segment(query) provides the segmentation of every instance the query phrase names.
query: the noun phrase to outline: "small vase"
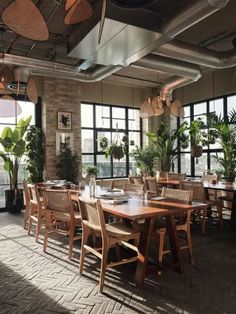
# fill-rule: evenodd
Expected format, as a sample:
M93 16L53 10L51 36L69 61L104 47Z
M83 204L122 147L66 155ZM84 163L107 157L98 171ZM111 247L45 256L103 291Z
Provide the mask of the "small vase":
M95 176L91 176L90 178L89 185L89 196L93 198L95 197L96 189L96 183Z

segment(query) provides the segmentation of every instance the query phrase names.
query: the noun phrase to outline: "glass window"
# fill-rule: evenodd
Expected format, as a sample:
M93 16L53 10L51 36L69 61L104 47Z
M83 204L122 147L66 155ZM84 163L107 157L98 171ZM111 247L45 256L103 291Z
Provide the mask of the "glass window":
M212 152L210 155L210 165L211 165L210 169L215 172L216 171L221 169L219 168L221 168L219 164L214 156L223 157L223 153L216 153Z
M181 154L181 173L186 173L186 175L191 175L191 158L190 153L185 153L187 154Z
M91 130L83 129L82 132L82 151L85 153L93 153L94 151L94 139L93 130Z
M93 127L94 122L93 119L93 105L91 105L87 104L86 107L82 105L81 106L81 125L82 129L84 127Z
M236 95L228 97L227 98L227 109L228 113L232 111L232 110L236 110Z
M97 166L99 171L98 178L121 177L126 177L130 174L129 167L131 167L131 172L136 171L136 166L127 152L132 151L136 146L141 147L141 121L139 115L139 109L105 105L89 104L81 104L81 109L84 114L88 112L95 112L96 120L85 124L81 122L82 126L82 161L83 165L93 164ZM115 160L109 156L106 160L105 155L106 146L110 146L112 142L115 143L115 142L123 144L122 140L124 136L128 137L128 147L124 157L120 160ZM80 118L83 119L83 113ZM90 109L87 110L87 105ZM93 137L95 133L95 139Z
M213 112L218 116L224 117L223 116L224 112L223 103L223 98L219 98L221 99L216 99L209 102L209 112Z
M195 176L202 176L203 172L207 170L208 170L207 163L207 153L203 153L201 157L197 158L194 159L196 159L195 164Z
M30 124L31 125L35 125L35 104L31 102L25 101L18 101L18 103L20 106L22 110L21 115L20 113L17 117L17 121L21 120L19 119L24 119L29 116L31 115L32 117Z
M106 106L96 106L96 127L99 128L110 128L110 107ZM88 105L83 105L86 106Z

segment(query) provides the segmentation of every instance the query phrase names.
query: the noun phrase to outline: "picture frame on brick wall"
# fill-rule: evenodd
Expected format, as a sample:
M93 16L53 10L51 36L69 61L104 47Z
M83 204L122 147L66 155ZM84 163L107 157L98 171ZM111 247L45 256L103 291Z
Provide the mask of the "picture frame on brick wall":
M58 156L63 149L67 148L71 148L71 149L74 153L74 134L72 133L68 133L56 132L56 155Z
M72 126L72 122L71 120L72 116L71 112L64 112L60 111L59 113L58 111L58 129L61 130L71 130Z

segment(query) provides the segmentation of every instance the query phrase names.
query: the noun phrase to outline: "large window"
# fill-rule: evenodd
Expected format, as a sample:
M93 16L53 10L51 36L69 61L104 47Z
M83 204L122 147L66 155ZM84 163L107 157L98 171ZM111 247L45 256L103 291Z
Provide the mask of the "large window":
M138 109L118 106L114 106L94 104L89 104L81 103L81 110L82 156L82 162L83 166L96 165L99 171L98 178L126 177L130 174L136 174L136 169L134 161L130 158L128 154L120 160L115 160L110 156L106 159L104 150L99 146L99 138L106 137L108 140L108 146L116 139L121 140L125 134L127 135L129 140L128 148L128 152L132 151L136 145L139 147L141 146L141 135L142 127Z
M0 137L3 130L6 126L14 128L18 121L23 118L24 119L31 115L32 119L30 124L39 126L41 121L40 120L40 104L36 105L28 101L21 101L13 102L8 104L0 99ZM0 208L5 208L5 189L9 188L9 180L8 173L4 170L3 165L3 161L0 157ZM19 183L23 183L22 182L24 178L25 158L23 156L19 169ZM12 106L13 110L8 111L7 106ZM35 113L37 109L38 114ZM1 146L0 149L1 151Z
M219 157L222 153L221 148L218 143L214 143L203 147L203 155L198 158L192 158L190 152L190 146L186 149L180 149L180 155L178 166L179 171L185 173L189 176L201 176L204 171L209 170L217 170L218 166L213 156L217 154ZM181 123L185 121L189 123L199 117L206 121L206 114L213 112L219 116L223 117L233 110L236 110L236 95L229 96L225 96L220 98L212 99L188 105L185 106L185 117L179 121Z

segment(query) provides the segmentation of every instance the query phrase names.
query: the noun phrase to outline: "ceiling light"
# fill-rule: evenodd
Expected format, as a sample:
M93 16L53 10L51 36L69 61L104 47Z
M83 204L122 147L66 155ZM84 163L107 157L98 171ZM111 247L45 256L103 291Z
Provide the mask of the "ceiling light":
M14 117L15 115L19 116L22 112L22 110L18 102L13 98L9 95L4 95L4 96L0 98L0 114L1 118L5 118Z
M11 83L13 80L13 74L9 67L8 66L4 66L0 72L0 83L4 84L9 83Z

